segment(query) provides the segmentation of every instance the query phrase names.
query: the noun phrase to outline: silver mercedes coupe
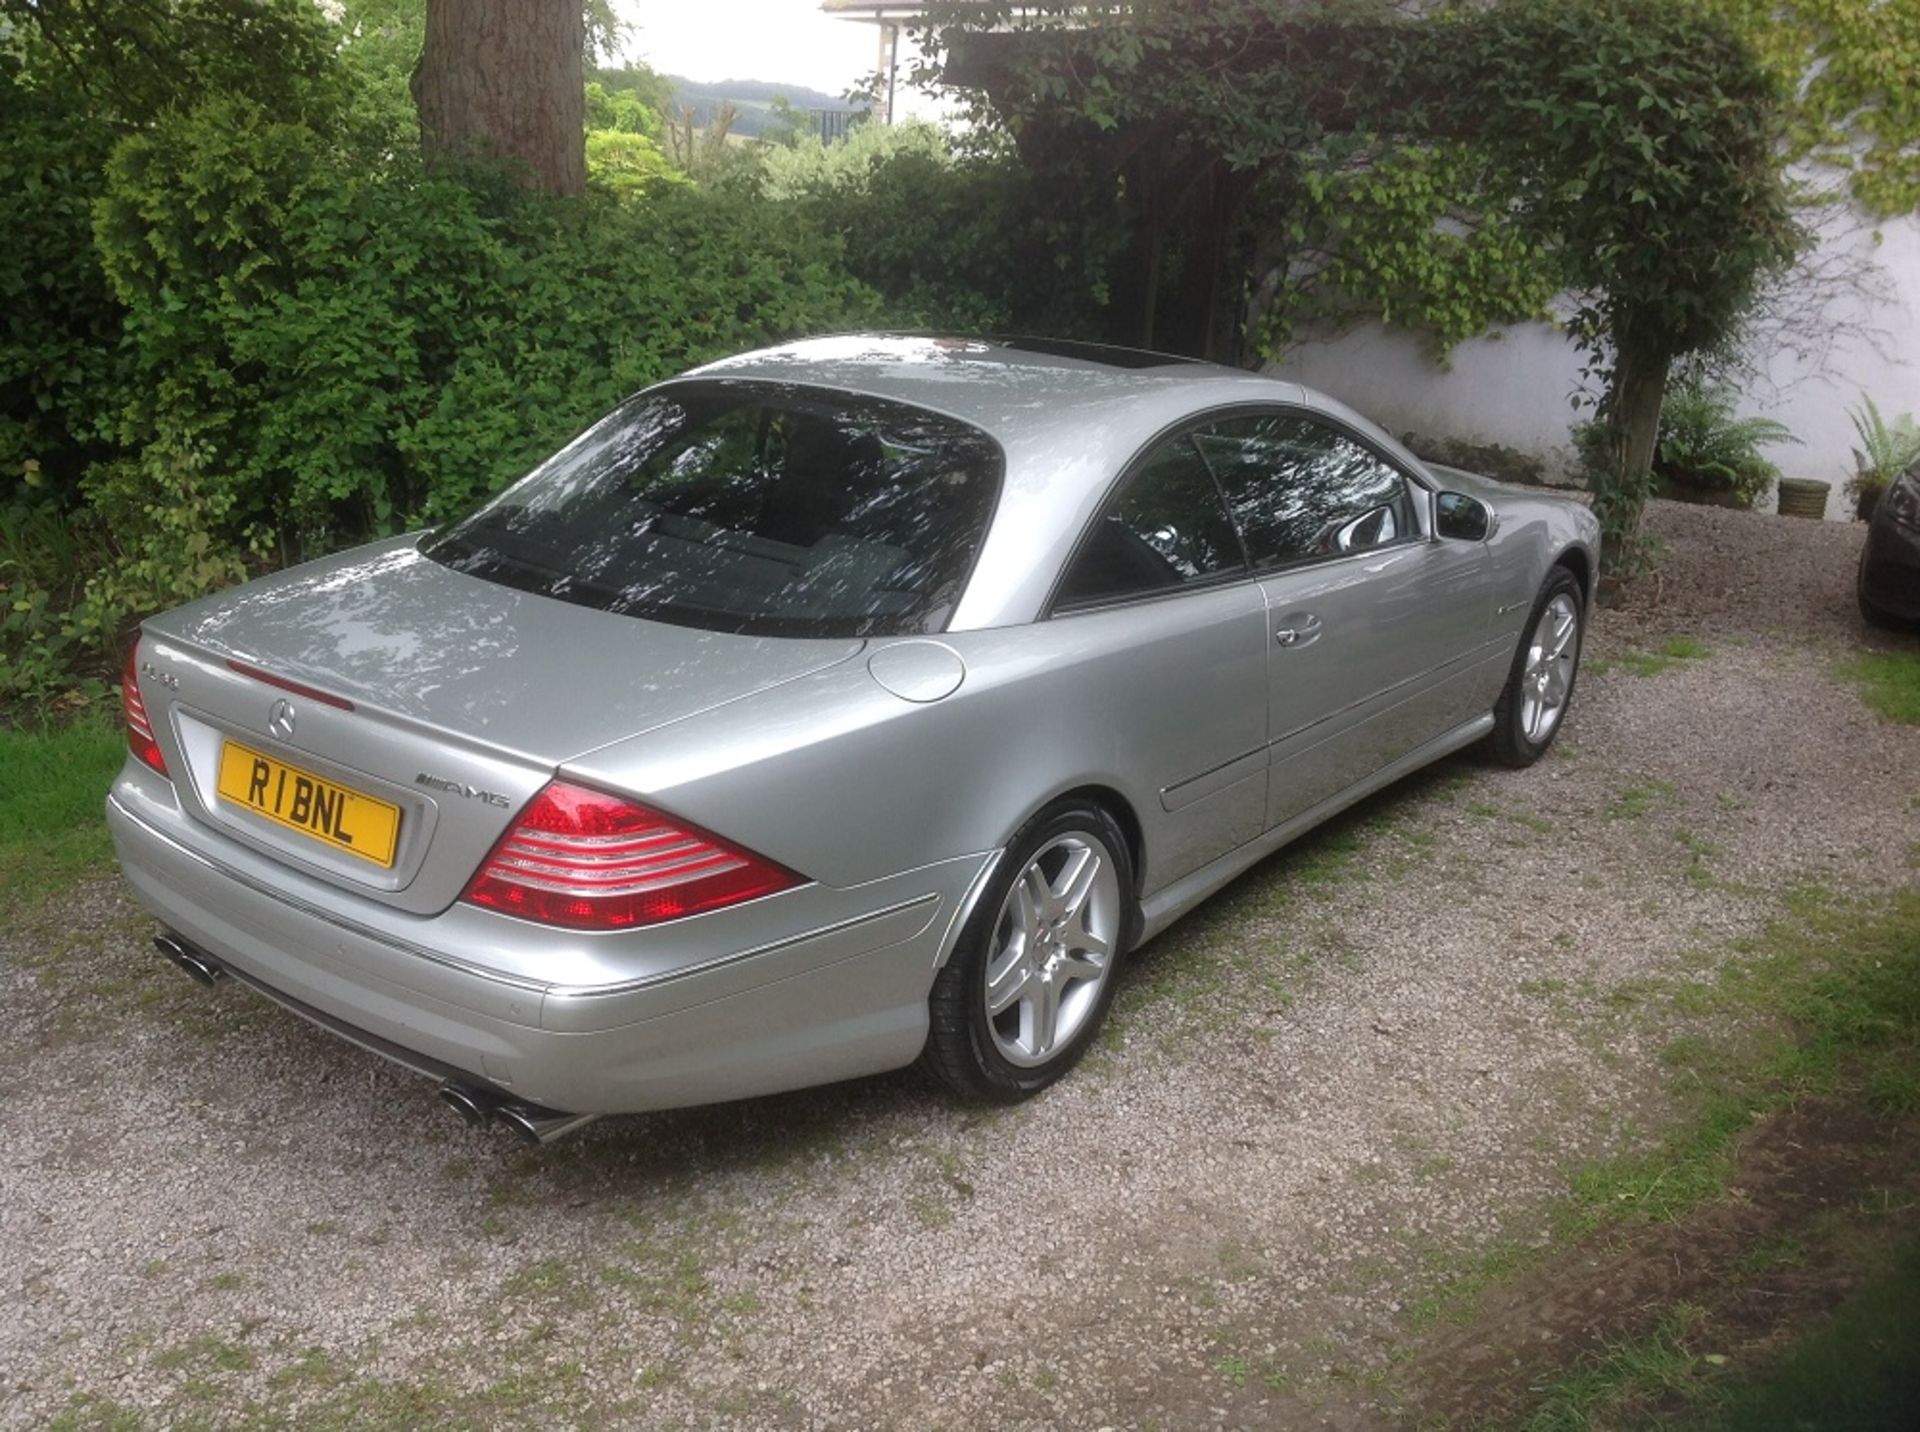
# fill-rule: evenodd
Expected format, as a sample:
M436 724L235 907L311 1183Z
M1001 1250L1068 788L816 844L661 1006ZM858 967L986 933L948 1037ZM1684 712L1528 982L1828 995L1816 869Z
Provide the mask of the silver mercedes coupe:
M1477 742L1496 760L1524 766L1547 749L1569 705L1598 557L1598 524L1579 502L1431 470L1373 424L1295 383L1158 355L1044 341L862 335L804 341L711 364L634 396L508 490L463 519L276 574L146 621L124 676L130 755L106 806L120 862L172 962L208 984L227 974L348 1039L434 1077L461 1115L543 1142L598 1116L758 1095L920 1063L966 1095L1017 1100L1061 1077L1096 1037L1128 953L1292 837L1420 766Z

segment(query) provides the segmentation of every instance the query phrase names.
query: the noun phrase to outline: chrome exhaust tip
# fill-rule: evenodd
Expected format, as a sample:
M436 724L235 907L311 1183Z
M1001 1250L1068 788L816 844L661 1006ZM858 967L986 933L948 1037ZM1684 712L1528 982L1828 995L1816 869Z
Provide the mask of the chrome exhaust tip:
M493 1121L499 1102L479 1090L449 1079L438 1087L439 1098L470 1127L481 1128Z
M496 1111L496 1117L530 1147L546 1145L595 1121L600 1116L593 1114L573 1114L532 1106L503 1103Z
M195 949L168 932L154 936L153 943L158 952L191 978L204 986L213 986L226 976L226 970L210 957Z
M495 1122L503 1125L529 1146L545 1145L596 1120L598 1115L568 1113L532 1104L512 1101L501 1094L454 1079L448 1079L439 1086L438 1097L470 1127L479 1128Z

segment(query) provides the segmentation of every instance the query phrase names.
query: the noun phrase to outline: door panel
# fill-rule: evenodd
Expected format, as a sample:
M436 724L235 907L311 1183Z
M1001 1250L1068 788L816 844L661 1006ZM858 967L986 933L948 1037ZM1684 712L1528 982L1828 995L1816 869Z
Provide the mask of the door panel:
M1437 542L1426 534L1426 494L1415 480L1358 435L1323 417L1290 408L1224 417L1197 435L1256 569L1270 570L1261 583L1270 621L1269 826L1291 818L1464 720L1471 712L1460 709L1473 684L1450 679L1475 659L1488 626L1484 544Z
M1269 650L1270 768L1267 825L1278 825L1470 717L1475 683L1452 679L1471 669L1483 641L1486 609L1479 576L1485 553L1476 545L1423 542L1269 577L1261 583L1274 633L1301 630L1310 619L1318 621L1318 635L1310 642L1274 640Z

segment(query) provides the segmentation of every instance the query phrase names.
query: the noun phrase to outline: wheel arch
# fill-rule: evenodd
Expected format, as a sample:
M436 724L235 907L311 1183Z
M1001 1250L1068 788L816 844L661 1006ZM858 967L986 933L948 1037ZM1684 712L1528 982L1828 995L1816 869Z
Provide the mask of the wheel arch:
M1580 585L1583 607L1591 607L1593 595L1593 564L1591 556L1583 547L1569 546L1561 551L1554 559L1552 566L1565 568L1570 571Z
M1113 786L1091 783L1074 787L1062 792L1046 803L1050 805L1066 799L1084 799L1101 807L1112 817L1126 839L1133 872L1133 888L1128 894L1137 908L1141 893L1141 884L1145 869L1144 831L1137 813L1128 799Z

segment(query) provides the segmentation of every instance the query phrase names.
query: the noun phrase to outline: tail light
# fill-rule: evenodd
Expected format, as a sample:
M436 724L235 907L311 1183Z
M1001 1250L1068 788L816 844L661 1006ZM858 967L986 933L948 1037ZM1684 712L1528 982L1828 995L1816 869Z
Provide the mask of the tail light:
M129 746L132 754L163 776L169 774L164 757L156 740L151 720L139 687L137 656L138 641L128 651L122 685L122 702Z
M656 811L602 792L555 780L540 791L483 864L462 897L468 902L539 923L583 930L615 930L655 924L721 908L799 885L803 879L793 872Z

